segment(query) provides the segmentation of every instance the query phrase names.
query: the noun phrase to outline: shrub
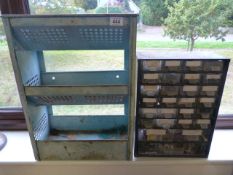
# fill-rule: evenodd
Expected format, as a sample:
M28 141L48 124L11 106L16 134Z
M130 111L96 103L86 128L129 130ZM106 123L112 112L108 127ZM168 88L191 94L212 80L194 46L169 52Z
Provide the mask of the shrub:
M91 9L95 9L97 6L97 0L84 0L84 2L82 8L84 8L86 10Z
M86 10L95 9L97 6L97 0L76 0L74 1L76 5L77 6L78 6Z
M118 7L108 7L108 13L123 13L124 11L122 8ZM107 7L98 7L95 11L95 13L107 13Z
M142 22L147 25L161 25L163 23L163 19L167 16L168 11L164 0L155 0L157 1L151 0L143 0L140 5L142 18Z

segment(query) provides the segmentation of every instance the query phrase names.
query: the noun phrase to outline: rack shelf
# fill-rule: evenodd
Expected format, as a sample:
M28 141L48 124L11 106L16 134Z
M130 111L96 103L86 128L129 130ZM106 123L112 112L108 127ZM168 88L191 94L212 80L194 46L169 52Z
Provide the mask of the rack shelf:
M24 111L35 156L37 160L102 160L106 159L115 160L123 160L130 159L132 152L132 126L134 114L135 103L133 99L135 96L136 76L134 72L136 65L135 52L136 54L136 40L137 14L108 14L106 15L29 15L9 15L3 16L3 20L8 42L20 97ZM97 71L92 69L88 71L76 70L67 70L51 72L47 69L44 53L52 50L56 51L93 50L113 50L122 51L124 60L120 60L122 69L118 70L110 69ZM83 106L91 106L97 108L108 110L108 114L100 114L89 111L90 113L84 115L78 113ZM123 106L118 113L111 115L112 109L105 107L108 105L117 106ZM71 61L68 57L63 60L69 65L72 65ZM59 106L61 115L56 114L56 106ZM54 66L57 57L49 62ZM74 114L70 115L68 110L71 110ZM89 60L89 62L94 61L95 57ZM108 58L111 59L111 53Z

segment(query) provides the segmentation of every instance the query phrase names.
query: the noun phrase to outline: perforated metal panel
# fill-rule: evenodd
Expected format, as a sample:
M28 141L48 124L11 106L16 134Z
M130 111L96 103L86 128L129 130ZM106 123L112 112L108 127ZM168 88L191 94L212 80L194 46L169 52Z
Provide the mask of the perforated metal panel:
M103 96L98 95L86 96L70 96L64 95L60 96L56 95L58 96L38 96L28 97L29 100L32 101L37 104L44 104L48 105L57 104L95 104L122 104L125 102L126 98L126 96L122 95L107 95Z
M111 95L113 96L86 96L84 97L86 102L91 104L94 103L103 103L101 104L108 103L123 103L124 101L124 96L115 96Z
M68 102L69 103L73 103L74 101L72 96L43 96L39 97L33 97L35 101L39 104L58 104L56 103L60 104L59 103L63 104Z
M99 28L93 28L89 27L91 28L83 28L79 29L79 34L80 36L82 41L87 41L98 42L102 42L119 43L123 43L123 38L125 34L124 30L121 28L105 28L107 27Z
M46 113L43 113L43 114L38 120L36 123L36 126L34 128L34 134L35 140L40 140L45 136L43 135L46 130L47 130L48 126L48 118Z
M68 41L67 34L63 28L53 28L35 29L22 28L20 29L21 35L25 38L23 39L29 42L48 42L66 42Z
M117 27L105 26L98 26L92 25L88 26L78 26L80 25L75 26L70 26L16 26L13 30L14 34L19 41L25 49L42 50L54 49L63 48L63 50L70 49L89 49L93 48L102 49L124 49L126 43L129 39L129 31L128 26ZM124 20L128 20L126 17ZM88 46L91 45L91 48Z
M25 85L28 86L35 86L39 85L39 76L37 75L35 75L30 78L30 79L26 81Z

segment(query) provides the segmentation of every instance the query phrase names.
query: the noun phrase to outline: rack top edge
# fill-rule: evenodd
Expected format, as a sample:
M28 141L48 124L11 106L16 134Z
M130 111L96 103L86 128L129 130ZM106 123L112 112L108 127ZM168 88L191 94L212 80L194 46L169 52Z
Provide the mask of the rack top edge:
M164 60L162 59L173 60L178 60L176 59L182 60L191 59L196 60L200 60L204 59L208 60L217 59L225 60L229 60L230 59L223 56L212 52L206 51L195 51L191 52L185 51L166 51L168 52L162 51L138 51L137 54L137 59L143 60L149 59L147 60L153 59Z
M54 15L37 15L21 14L14 14L0 15L0 17L5 18L56 18L73 17L136 17L139 15L136 13L126 13L122 14L116 13L118 14L70 14Z

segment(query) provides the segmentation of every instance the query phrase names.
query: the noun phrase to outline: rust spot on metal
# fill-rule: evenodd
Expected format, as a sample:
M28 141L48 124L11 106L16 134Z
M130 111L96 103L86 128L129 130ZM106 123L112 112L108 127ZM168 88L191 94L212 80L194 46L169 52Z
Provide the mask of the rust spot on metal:
M84 119L83 118L79 120L81 121L79 122L84 123Z
M64 148L67 153L69 157L71 157L71 153L69 153L69 152L66 145L65 144Z

